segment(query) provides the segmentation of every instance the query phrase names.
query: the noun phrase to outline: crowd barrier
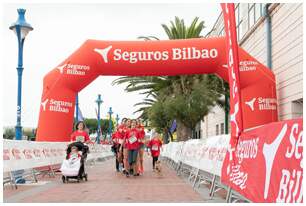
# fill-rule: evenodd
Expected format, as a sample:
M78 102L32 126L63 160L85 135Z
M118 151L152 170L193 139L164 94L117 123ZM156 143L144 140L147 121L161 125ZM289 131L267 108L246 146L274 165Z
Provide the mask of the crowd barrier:
M53 165L60 165L66 156L66 149L69 143L70 142L41 142L21 140L9 140L3 139L3 167L4 179L3 184L7 183L11 183L17 189L15 182L16 171L29 171L26 173L23 172L23 175L32 176L35 182L37 181L35 176L36 172L40 168L48 168L54 176ZM111 151L111 145L89 144L89 153L87 156L87 161L94 161L100 159L107 158L113 156L113 154Z
M197 186L198 187L203 184L210 184L210 195L211 199L218 190L223 189L227 190L226 202L235 202L240 201L251 202L245 198L235 191L225 185L221 183L221 174L223 161L225 157L228 148L230 137L229 135L221 135L219 136L215 136L203 139L194 139L183 142L173 142L163 145L161 153L161 158L165 160L172 168L176 170L178 175L182 175L183 174L188 175L188 180L192 182L193 187Z

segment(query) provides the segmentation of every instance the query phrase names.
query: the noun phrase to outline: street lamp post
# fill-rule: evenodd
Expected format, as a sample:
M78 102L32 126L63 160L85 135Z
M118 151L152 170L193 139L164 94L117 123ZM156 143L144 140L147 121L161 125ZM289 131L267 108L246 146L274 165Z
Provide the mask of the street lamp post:
M15 132L16 140L21 140L22 138L21 114L21 103L22 83L23 63L23 47L25 38L30 31L33 30L32 26L28 23L26 22L25 17L25 9L17 9L18 14L18 18L17 21L8 28L12 30L16 33L18 42L18 64L17 69L18 79L17 110L17 121L15 129Z
M113 115L112 107L110 107L109 110L108 115L109 113L109 125L108 129L109 137L111 140L112 130L112 113Z
M96 141L99 145L100 143L100 137L101 133L99 132L101 132L100 117L100 106L103 102L101 98L101 96L102 95L98 94L98 98L97 98L96 102L98 105L98 115L97 113L98 123L97 136Z
M117 113L116 118L116 126L120 125L119 124L119 115Z
M75 118L75 123L77 123L79 118L78 119L79 115L79 103L78 92L76 95L76 102L75 107L76 111Z

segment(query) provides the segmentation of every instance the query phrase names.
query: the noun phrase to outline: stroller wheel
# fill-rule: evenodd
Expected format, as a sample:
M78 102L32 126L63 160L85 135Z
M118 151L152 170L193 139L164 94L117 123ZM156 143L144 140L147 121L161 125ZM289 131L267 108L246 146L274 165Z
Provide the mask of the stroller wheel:
M62 176L62 179L63 183L66 183L66 179L65 176Z
M87 180L88 182L88 175L86 173L84 177L86 182Z

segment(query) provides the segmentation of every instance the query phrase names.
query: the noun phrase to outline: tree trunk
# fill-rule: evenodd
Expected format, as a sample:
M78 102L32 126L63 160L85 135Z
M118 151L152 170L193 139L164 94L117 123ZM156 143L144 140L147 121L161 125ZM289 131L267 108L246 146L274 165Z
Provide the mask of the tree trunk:
M178 121L177 122L177 141L185 141L192 138L192 130L184 125L182 122Z
M171 142L173 142L173 136L169 129L167 129L170 137Z
M165 144L169 143L169 136L167 128L164 128L163 137L163 141Z

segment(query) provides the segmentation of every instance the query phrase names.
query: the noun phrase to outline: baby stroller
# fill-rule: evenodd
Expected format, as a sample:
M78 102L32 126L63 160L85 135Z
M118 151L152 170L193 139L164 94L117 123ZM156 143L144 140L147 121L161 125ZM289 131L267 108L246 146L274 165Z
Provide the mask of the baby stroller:
M77 179L77 182L81 182L79 181L84 179L82 178L84 178L86 182L88 179L88 175L85 171L85 163L87 156L89 152L89 147L80 142L76 142L69 144L67 149L66 152L66 159L64 160L60 170L61 170L62 174L62 179L63 183L68 183L70 178L71 179ZM73 161L69 161L69 154L71 153L71 149L74 145L76 147L79 149L77 150L82 152L81 157Z

